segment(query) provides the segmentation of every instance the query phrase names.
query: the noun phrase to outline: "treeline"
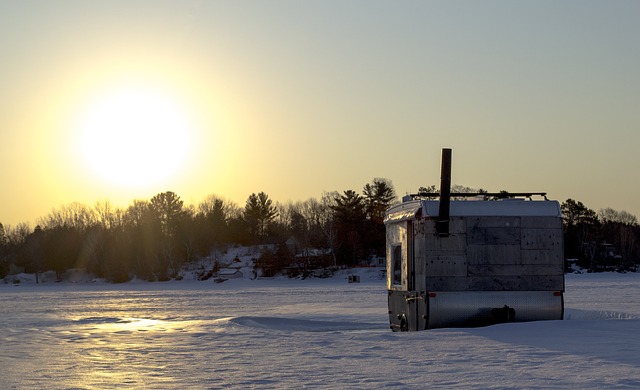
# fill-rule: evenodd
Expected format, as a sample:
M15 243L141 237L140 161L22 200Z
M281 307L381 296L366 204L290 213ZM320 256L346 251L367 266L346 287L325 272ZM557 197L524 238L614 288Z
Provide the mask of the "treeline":
M39 219L34 229L24 222L14 227L0 225L0 277L6 276L12 266L23 268L25 272L38 274L52 269L60 276L69 269L81 268L113 282L123 282L135 277L150 280L166 280L176 277L182 265L193 259L207 256L215 250L230 245L276 244L274 253L263 256L261 267L268 271L275 272L293 263L293 254L285 242L294 242L298 248L323 248L333 266L353 266L372 255L385 256L385 232L383 222L385 210L397 200L392 183L387 179L375 178L359 193L352 190L324 193L321 198L286 204L274 203L265 192L251 193L243 207L212 194L196 206L184 204L178 195L170 191L157 194L149 200L135 200L126 208L115 207L107 201L98 202L92 207L79 203L68 204Z
M12 266L37 275L53 269L59 277L70 268L83 268L99 277L115 282L126 281L135 276L147 280L166 280L176 277L182 265L186 262L209 255L230 245L276 244L273 251L267 251L256 264L268 276L287 269L291 272L303 272L305 268L319 265L350 266L359 264L373 256L385 257L385 230L383 221L386 209L397 201L393 184L387 179L375 178L360 191L326 192L318 199L312 198L305 201L285 204L274 203L265 192L251 193L243 207L214 195L195 205L185 205L178 195L172 192L159 193L149 200L135 200L126 208L115 207L105 200L90 207L80 203L67 204L39 219L34 229L24 222L14 227L0 225L0 279L8 274ZM576 259L567 263L569 269L574 264L590 271L615 270L635 270L640 261L640 227L634 214L609 208L595 212L578 201L569 199L561 204L563 216L565 259ZM322 256L309 256L300 258L293 255L307 253L310 248L321 249ZM487 192L455 185L452 192ZM435 186L419 188L422 193L436 193Z
M561 204L561 208L563 215L565 259L575 259L575 264L589 271L636 271L640 261L640 228L636 216L624 211L619 211L609 208L602 209L597 212L585 206L582 202L569 199ZM571 260L567 265L571 267Z

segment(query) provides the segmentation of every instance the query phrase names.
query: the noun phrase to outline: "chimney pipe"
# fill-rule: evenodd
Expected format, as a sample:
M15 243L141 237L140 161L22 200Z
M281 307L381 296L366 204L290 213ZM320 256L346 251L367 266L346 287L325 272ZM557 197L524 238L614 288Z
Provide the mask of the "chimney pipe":
M443 148L442 151L441 174L439 209L439 214L436 223L436 231L438 236L449 236L450 203L451 185L451 162L452 150L448 148Z

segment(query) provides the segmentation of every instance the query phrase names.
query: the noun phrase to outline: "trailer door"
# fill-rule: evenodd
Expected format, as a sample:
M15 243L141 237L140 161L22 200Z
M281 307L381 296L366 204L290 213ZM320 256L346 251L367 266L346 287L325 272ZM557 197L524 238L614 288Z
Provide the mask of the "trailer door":
M407 291L410 283L409 273L407 231L407 221L401 221L401 222L393 224L387 226L387 284L388 290L401 291Z
M426 313L425 301L421 292L416 290L417 272L417 260L415 254L415 247L414 220L407 221L406 242L406 259L407 265L406 269L407 291L405 296L407 319L409 330L414 331L424 329L424 319L423 317Z

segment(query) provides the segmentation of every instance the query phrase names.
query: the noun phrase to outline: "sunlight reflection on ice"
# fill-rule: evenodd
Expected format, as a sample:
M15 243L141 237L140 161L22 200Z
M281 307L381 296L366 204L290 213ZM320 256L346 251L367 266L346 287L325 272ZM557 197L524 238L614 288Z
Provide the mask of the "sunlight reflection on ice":
M90 317L86 318L75 319L74 323L88 326L94 329L114 332L131 331L172 331L184 328L186 326L195 322L191 321L172 321L144 318L137 318L127 317L123 318L113 317Z

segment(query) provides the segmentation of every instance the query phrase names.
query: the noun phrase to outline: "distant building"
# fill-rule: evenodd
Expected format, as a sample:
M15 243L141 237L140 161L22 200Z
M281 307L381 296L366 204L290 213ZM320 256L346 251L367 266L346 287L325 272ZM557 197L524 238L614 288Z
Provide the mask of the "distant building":
M243 277L243 273L238 269L234 268L223 268L218 271L218 276L224 278L232 279L237 278L241 278Z

